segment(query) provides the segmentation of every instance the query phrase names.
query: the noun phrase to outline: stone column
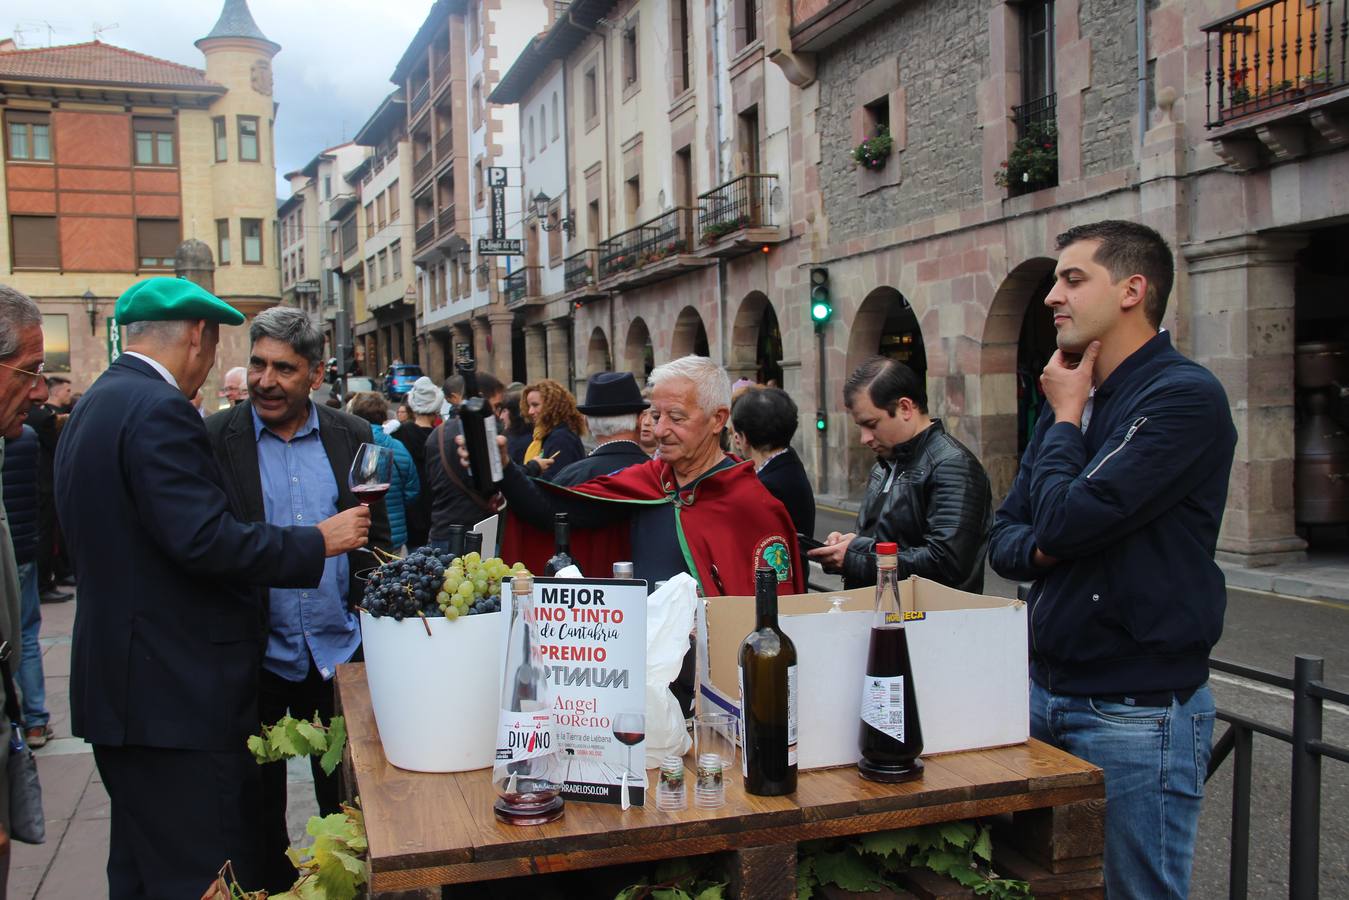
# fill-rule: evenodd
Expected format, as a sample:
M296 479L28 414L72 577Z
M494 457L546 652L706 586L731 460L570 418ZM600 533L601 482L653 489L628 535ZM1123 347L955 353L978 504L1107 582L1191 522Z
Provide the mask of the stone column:
M547 376L571 390L570 371L570 331L566 318L548 320L545 325L547 345Z
M530 383L547 376L547 351L544 326L539 325L527 325L525 329L526 363L526 383Z
M417 361L416 327L415 318L408 318L394 327L402 329L404 353L404 362L413 363Z
M483 316L470 319L473 332L473 338L474 356L478 363L478 371L490 371L492 367L491 362L492 353L488 349L490 328L487 318Z
M425 334L423 370L437 385L441 385L448 374L443 343L439 332L432 331Z
M1294 520L1294 258L1307 239L1301 234L1276 233L1265 235L1244 235L1185 245L1182 250L1188 265L1193 357L1214 372L1226 389L1238 437L1224 520L1218 543L1218 557L1249 566L1269 565L1303 557L1306 543L1296 534Z
M513 380L512 325L514 318L511 312L499 311L488 314L487 319L492 341L492 369L503 385L508 384Z

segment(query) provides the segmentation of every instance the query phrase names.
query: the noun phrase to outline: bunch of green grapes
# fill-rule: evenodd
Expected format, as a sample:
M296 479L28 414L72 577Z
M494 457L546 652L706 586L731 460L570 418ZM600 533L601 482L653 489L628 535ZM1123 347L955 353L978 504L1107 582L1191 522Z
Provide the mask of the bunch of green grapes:
M522 573L528 574L522 562L509 567L498 557L483 559L478 552L470 552L451 561L445 569L440 591L436 594L436 602L445 618L452 621L460 616L496 612L501 609L501 583L504 578Z

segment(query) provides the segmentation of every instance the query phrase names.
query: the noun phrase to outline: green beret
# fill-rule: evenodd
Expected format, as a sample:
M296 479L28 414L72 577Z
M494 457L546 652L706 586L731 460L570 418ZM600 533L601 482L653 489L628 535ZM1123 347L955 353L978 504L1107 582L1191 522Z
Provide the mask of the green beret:
M231 306L191 281L177 277L159 276L136 282L118 298L115 309L115 318L120 325L148 321L189 321L201 319L227 325L242 325L245 321L244 315Z

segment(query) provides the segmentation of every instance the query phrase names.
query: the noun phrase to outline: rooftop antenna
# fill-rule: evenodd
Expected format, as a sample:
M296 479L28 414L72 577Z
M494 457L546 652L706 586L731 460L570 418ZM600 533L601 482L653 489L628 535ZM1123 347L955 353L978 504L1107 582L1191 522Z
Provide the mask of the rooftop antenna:
M101 25L95 21L92 27L93 36L95 41L101 41L102 35L106 32L115 29L119 27L119 23L113 23L105 25Z

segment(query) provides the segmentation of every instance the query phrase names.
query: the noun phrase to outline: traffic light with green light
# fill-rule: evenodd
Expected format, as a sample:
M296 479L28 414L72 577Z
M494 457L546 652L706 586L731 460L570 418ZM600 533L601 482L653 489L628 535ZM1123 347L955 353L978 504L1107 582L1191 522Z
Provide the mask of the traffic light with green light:
M830 319L833 311L829 288L829 277L827 268L818 267L810 269L810 317L817 331L822 330L824 326Z

